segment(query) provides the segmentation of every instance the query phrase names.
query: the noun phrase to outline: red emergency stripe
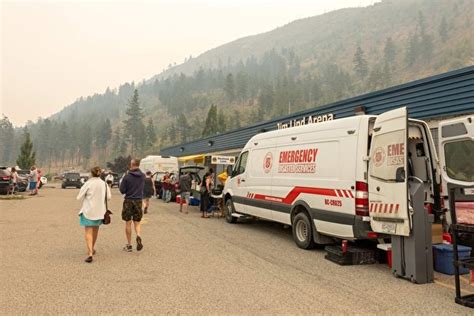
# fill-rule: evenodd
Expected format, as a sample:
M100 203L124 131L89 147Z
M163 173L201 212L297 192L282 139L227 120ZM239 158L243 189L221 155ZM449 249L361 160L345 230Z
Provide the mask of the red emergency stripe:
M280 202L282 203L291 205L298 197L301 194L307 194L327 196L338 197L343 197L343 193L339 196L336 191L339 191L335 189L320 188L306 187L294 187L288 194L285 198L273 196L258 194L251 194L250 197L255 199Z
M391 214L394 213L394 214L398 213L399 208L399 204L385 203L370 203L370 206L369 211L372 213L387 213Z

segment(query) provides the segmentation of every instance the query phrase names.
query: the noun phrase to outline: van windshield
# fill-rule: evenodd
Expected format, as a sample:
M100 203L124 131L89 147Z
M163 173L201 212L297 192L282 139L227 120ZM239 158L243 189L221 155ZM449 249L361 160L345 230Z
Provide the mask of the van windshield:
M445 144L444 148L446 160L446 170L447 174L451 179L468 182L474 182L474 141L470 140L465 140L461 141L458 141Z

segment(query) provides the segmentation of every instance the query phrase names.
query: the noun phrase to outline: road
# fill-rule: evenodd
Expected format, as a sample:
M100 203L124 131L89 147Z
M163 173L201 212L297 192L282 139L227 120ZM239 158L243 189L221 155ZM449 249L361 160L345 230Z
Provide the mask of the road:
M75 199L78 189L43 188L39 196L13 201L0 200L1 264L1 287L0 300L3 314L94 314L98 313L143 314L173 313L196 314L262 314L368 313L387 314L422 313L467 315L473 311L453 303L454 291L447 285L436 283L425 285L414 285L407 281L394 278L385 264L341 267L324 259L325 252L321 250L305 251L296 247L291 236L291 230L278 224L261 221L232 225L219 218L201 219L196 207L187 215L177 212L177 204L153 200L150 213L144 217L143 234L144 250L140 252L125 253L121 250L125 243L124 226L120 218L121 198L115 188L111 208L115 213L112 224L100 229L95 260L92 264L83 263L86 256L83 229L79 226L77 212L80 205Z

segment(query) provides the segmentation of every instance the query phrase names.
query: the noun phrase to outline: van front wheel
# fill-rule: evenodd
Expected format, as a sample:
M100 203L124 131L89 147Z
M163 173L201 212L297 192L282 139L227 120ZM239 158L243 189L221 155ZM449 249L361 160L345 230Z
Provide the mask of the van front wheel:
M232 199L229 198L226 202L225 205L225 218L228 223L235 223L237 222L237 218L231 215L235 211Z
M313 235L312 226L310 220L307 215L303 212L296 214L293 221L292 226L293 237L298 247L305 249L311 249L315 247L315 243L313 239Z

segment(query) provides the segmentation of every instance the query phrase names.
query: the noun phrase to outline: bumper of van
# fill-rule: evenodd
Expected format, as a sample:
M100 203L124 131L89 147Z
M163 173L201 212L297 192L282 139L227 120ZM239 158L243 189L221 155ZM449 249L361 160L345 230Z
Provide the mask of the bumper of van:
M357 214L354 218L353 230L354 238L357 239L369 239L374 238L369 236L369 233L373 233L369 222L363 220L363 216L358 216Z

